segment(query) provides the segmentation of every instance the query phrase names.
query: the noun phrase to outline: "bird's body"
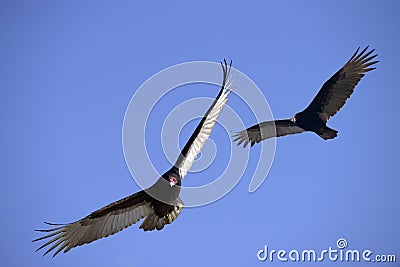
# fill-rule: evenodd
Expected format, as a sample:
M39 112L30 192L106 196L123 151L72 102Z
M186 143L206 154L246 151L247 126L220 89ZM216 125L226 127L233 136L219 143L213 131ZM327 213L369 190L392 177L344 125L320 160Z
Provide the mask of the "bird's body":
M368 46L359 53L359 49L355 52L348 62L329 79L325 82L320 90L306 109L294 115L291 119L287 119L263 122L248 128L234 135L234 141L238 141L238 145L243 144L245 148L249 143L253 146L254 144L269 138L301 133L307 131L314 132L325 140L335 138L338 132L330 128L326 124L330 117L334 116L343 106L353 92L355 87L366 72L373 70L370 66L379 61L372 61L377 55L370 56L374 50L367 52Z
M173 222L179 215L183 208L183 203L179 196L181 188L181 182L188 172L197 156L208 139L219 115L228 100L228 96L232 91L231 87L233 83L229 81L231 65L222 64L223 76L223 81L221 89L215 100L204 116L187 143L178 158L177 162L154 183L151 187L119 200L93 212L87 216L77 221L67 224L59 224L45 223L54 227L50 229L40 230L36 230L41 232L48 233L44 236L33 240L33 242L51 238L37 249L39 250L50 245L44 255L57 248L53 256L57 255L60 251L66 252L75 247L92 242L116 233L134 224L144 218L139 228L143 229L144 231L159 230L163 229L165 225Z
M295 115L293 121L296 125L305 131L310 131L315 133L325 140L335 138L337 135L337 131L332 129L327 126L325 121L318 116L318 113L312 112L305 110Z

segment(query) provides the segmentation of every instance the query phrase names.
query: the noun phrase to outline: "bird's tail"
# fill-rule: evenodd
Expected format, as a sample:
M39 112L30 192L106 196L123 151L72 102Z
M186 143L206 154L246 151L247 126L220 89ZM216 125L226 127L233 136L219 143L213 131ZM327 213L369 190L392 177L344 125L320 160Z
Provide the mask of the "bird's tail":
M326 126L324 128L320 129L317 133L319 136L325 140L332 139L336 137L337 137L337 134L339 132Z

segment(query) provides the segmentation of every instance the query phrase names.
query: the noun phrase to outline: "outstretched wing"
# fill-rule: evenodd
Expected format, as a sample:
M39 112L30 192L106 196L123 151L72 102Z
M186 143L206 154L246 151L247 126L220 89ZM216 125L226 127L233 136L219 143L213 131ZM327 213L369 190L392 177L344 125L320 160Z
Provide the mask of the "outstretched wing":
M203 146L208 139L217 120L228 99L229 94L232 92L232 86L233 82L230 81L230 71L232 62L228 66L225 60L223 65L221 62L223 73L223 80L221 89L217 97L202 119L187 143L181 152L175 165L179 170L180 175L182 180L184 178L191 167L195 159L200 152Z
M324 84L316 96L304 111L305 112L316 112L323 121L327 122L330 117L335 115L343 106L353 92L355 87L366 72L376 69L369 67L380 61L370 61L377 56L377 54L370 56L374 51L374 49L366 53L368 46L359 53L358 54L359 48L357 50L346 64L339 70L328 80Z
M154 229L161 230L165 224L168 224L178 217L184 205L178 198L176 206L171 206L171 211L161 218L156 215L151 201L151 197L143 191L141 191L132 195L110 204L94 212L82 219L69 224L57 224L45 223L56 227L49 229L36 231L47 233L47 235L33 240L33 242L51 238L36 250L39 250L45 247L50 246L44 254L45 255L57 248L53 256L57 255L60 251L66 252L75 247L83 245L116 233L130 226L146 216L146 218L140 227L145 231ZM148 218L152 218L151 223L148 222Z
M266 121L248 128L247 129L237 133L232 136L234 138L233 142L238 142L237 145L243 144L244 149L249 143L253 146L254 144L269 138L283 136L291 134L295 134L300 133L305 130L298 126L290 119L286 119L284 120Z

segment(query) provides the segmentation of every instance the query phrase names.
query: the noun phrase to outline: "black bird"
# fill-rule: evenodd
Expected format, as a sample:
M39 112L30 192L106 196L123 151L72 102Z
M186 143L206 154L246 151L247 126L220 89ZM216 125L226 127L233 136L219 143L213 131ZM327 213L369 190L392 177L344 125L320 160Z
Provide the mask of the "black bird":
M156 183L147 189L138 192L108 205L75 222L67 224L59 224L45 223L55 228L43 230L35 230L47 234L32 241L33 242L49 238L51 239L39 247L36 251L50 245L44 255L57 248L53 257L62 251L67 252L71 249L114 234L134 224L143 218L145 218L140 227L145 231L150 231L155 229L160 230L167 224L171 223L178 217L182 210L184 205L179 196L180 192L181 181L186 175L203 146L209 137L220 113L224 107L232 90L232 83L230 79L231 62L229 67L225 60L223 65L221 62L223 73L223 80L221 90L213 103L204 116L181 152L175 165L158 179Z
M243 143L244 148L250 143L252 147L254 144L269 138L301 133L305 131L310 131L315 133L325 140L337 137L337 131L328 127L326 124L330 117L334 116L344 105L346 101L353 92L355 87L367 71L375 70L371 66L379 61L370 61L377 56L377 54L370 56L374 49L366 53L368 46L358 54L359 47L347 63L328 80L323 85L318 93L306 109L296 114L291 119L287 119L263 122L259 124L255 125L233 135L234 141L239 145Z

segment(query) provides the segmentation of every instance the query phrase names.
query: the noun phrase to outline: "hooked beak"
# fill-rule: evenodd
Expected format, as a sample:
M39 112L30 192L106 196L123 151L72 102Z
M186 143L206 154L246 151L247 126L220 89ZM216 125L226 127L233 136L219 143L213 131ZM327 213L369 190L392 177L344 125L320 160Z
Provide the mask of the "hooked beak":
M173 187L176 183L176 181L177 183L176 178L170 178L169 181L170 187Z

